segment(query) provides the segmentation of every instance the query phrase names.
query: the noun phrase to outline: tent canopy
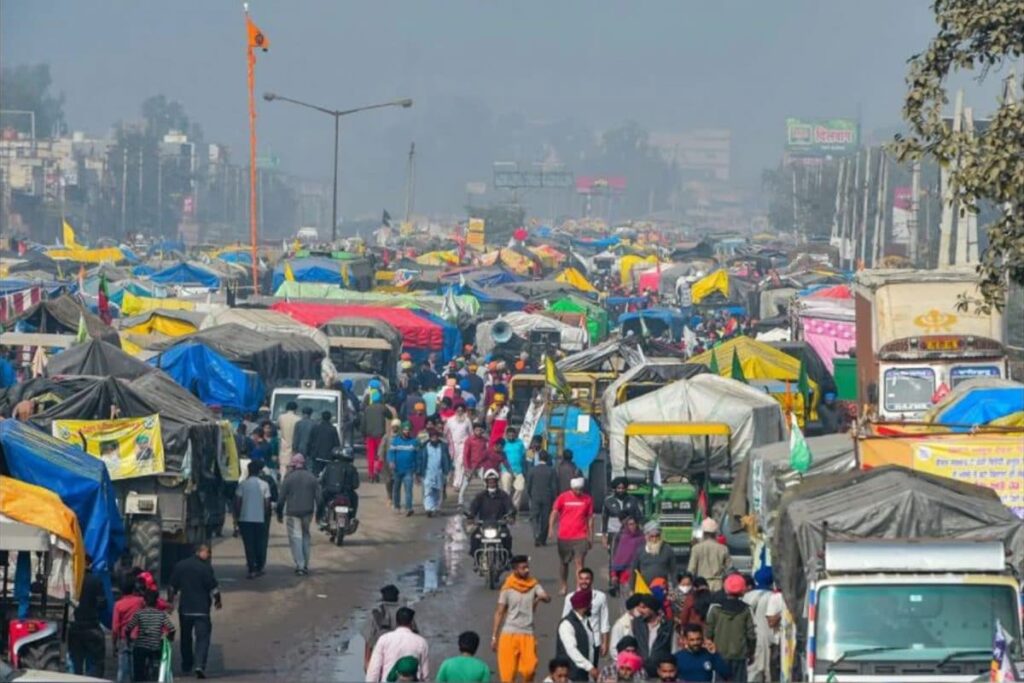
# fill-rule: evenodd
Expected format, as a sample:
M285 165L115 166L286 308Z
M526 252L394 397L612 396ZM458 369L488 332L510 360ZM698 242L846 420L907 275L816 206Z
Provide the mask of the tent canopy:
M304 324L285 314L276 311L261 309L228 308L217 311L206 316L199 329L206 329L224 324L233 323L260 332L279 333L297 335L308 337L316 343L326 354L329 349L328 341L325 335L314 327Z
M182 261L162 269L151 275L150 279L154 282L164 285L173 285L214 289L220 288L221 277L211 269L199 263Z
M219 405L226 409L241 412L257 412L266 394L262 379L255 372L245 371L233 364L215 351L199 342L189 342L172 347L149 361L151 365L164 371L179 384L197 397L208 406Z
M100 377L111 376L132 379L152 371L150 367L126 353L119 347L100 340L93 339L72 347L52 357L47 365L46 374L51 376L64 375L88 375Z
M710 295L714 292L718 292L727 299L729 298L729 276L726 270L720 269L691 284L691 301L696 305L701 303Z
M28 331L51 334L69 334L74 335L78 332L79 321L83 318L89 336L95 339L100 339L119 347L119 337L117 331L107 325L97 316L87 310L69 295L62 295L58 298L40 302L26 311L20 318L18 325Z
M602 341L609 334L609 319L607 311L598 305L574 295L555 300L547 310L558 313L576 313L581 314L585 317L590 339L594 343Z
M206 317L205 314L182 310L156 309L120 321L120 332L136 335L160 334L169 337L176 337L195 332Z
M643 363L644 359L643 353L638 347L639 340L635 339L625 340L617 338L611 338L591 347L565 357L557 362L557 367L564 372L604 372L609 371L620 372Z
M605 390L601 398L603 405L603 415L610 415L617 402L619 391L622 387L632 384L665 385L683 379L688 379L697 375L708 372L704 365L690 363L678 358L655 357L646 359L643 363L629 368L620 374ZM660 387L655 387L650 390L655 390Z
M422 308L434 314L440 314L444 304L444 296L416 291L396 293L388 293L376 291L368 292L360 292L329 284L294 282L284 281L275 292L275 298L294 300L328 300L344 305L360 305L411 308ZM480 302L472 295L462 294L455 297L459 308L474 316L480 311Z
M757 389L710 374L700 374L688 379L683 379L615 407L606 418L610 460L613 474L621 474L625 467L625 427L634 422L676 423L685 422L716 422L729 424L731 431L730 444L718 437L711 438L712 450L711 467L715 470L725 470L727 466L726 446L730 447L733 468L744 459L753 447L782 440L787 437L781 410L777 402ZM650 470L659 462L664 476L704 469L703 439L638 437L629 439L629 465L631 469Z
M573 267L567 267L558 274L554 279L557 282L568 284L583 292L596 294L598 291L586 278L579 270Z

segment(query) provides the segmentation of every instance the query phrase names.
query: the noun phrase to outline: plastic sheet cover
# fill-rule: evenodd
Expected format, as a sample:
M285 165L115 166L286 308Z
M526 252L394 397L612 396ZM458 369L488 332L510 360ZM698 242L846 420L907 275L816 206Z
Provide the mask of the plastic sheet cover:
M257 412L267 391L258 373L243 370L203 344L192 342L173 347L148 361L151 365L164 371L181 386L195 395L207 406L219 405L225 409L240 412Z

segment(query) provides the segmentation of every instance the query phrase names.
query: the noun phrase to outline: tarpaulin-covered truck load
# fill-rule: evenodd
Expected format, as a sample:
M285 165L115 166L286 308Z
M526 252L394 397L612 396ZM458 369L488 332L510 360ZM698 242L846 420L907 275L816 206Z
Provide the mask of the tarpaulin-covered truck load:
M151 365L165 372L180 385L196 396L207 406L219 406L229 413L257 412L266 397L266 389L258 373L241 369L210 348L198 342L190 342L174 346L148 361Z
M1018 578L1024 566L1024 522L1013 515L989 489L890 465L869 471L812 477L784 493L779 509L777 530L770 539L773 573L788 608L782 627L787 648L803 649L804 680L816 681L885 672L884 680L970 680L987 671L996 621L1008 631L1016 649L1021 645Z

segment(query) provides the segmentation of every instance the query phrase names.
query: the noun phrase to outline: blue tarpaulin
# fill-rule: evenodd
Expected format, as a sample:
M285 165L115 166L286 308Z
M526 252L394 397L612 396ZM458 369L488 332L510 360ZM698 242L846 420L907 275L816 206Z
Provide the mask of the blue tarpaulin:
M249 266L252 264L252 257L250 252L244 251L231 251L217 255L218 259L227 263L239 264Z
M602 435L598 421L577 406L569 406L556 406L538 422L535 434L546 434L549 442L554 443L557 438L551 435L552 430L562 433L563 440L558 440L563 449L572 450L574 464L585 473L589 472L591 464L596 458L601 449ZM585 431L578 431L579 426L585 426ZM580 423L581 415L585 424Z
M150 279L158 284L203 287L213 289L220 288L220 277L212 271L193 263L180 262L151 275Z
M341 273L341 262L332 259L320 257L310 257L308 258L294 259L290 261L293 274L296 282L305 282L334 284L342 287L346 286ZM284 261L280 261L273 271L272 291L276 291L285 280L284 269Z
M968 390L957 400L952 401L949 406L939 410L934 421L939 424L948 425L959 425L952 430L965 432L970 430L971 426L987 424L995 420L1024 410L1024 385L1013 386L973 387Z
M3 457L0 470L19 480L45 488L57 494L65 505L75 513L82 531L85 551L93 559L93 570L103 580L108 596L105 623L109 625L113 602L111 597L109 571L125 547L125 530L117 507L115 493L106 467L101 460L85 453L81 448L57 439L25 423L12 419L0 420L0 448Z
M169 349L149 360L149 364L161 369L169 375L180 385L195 395L206 405L218 405L241 412L256 412L260 406L266 391L262 380L257 373L243 370L203 344L195 342L185 342Z
M643 327L647 326L647 332L654 336L660 336L667 328L675 341L681 339L686 320L683 314L679 311L671 309L654 308L621 314L617 323L622 327L623 333L631 331L638 335L643 334ZM644 324L639 323L642 317Z
M443 345L440 351L441 361L446 362L461 355L463 342L461 333L458 327L427 311L420 309L410 309L418 316L441 327L442 333ZM426 359L431 351L423 348L422 359L416 351L420 350L407 347L402 347L411 353L417 361Z

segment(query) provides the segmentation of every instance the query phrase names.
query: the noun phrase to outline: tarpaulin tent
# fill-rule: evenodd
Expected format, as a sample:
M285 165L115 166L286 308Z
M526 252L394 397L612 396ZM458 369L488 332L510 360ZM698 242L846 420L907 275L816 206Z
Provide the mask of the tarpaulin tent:
M528 251L538 258L543 266L550 269L556 268L566 260L566 255L560 251L551 246L546 244L528 247Z
M579 328L545 316L520 312L511 312L503 315L495 320L478 323L476 340L478 353L485 356L491 353L495 346L493 338L490 331L495 323L500 322L508 324L515 335L526 340L532 330L555 330L559 332L561 348L571 351L583 349L587 343L587 332Z
M668 332L671 338L676 341L680 340L687 320L678 309L648 308L622 314L617 321L624 334L632 333L641 336L651 336L658 337Z
M18 532L29 531L33 541L40 542L50 554L51 570L48 579L48 594L63 599L67 594L73 601L78 599L85 572L85 552L81 529L74 512L64 504L56 493L45 488L9 477L0 476L0 538L11 531L14 525L28 525L28 530L23 527ZM5 544L5 549L13 549L9 544Z
M450 250L448 251L439 251L429 252L416 257L415 262L421 265L444 266L459 264L459 258L456 252Z
M643 353L639 348L637 339L629 339L611 338L581 351L568 355L556 362L558 369L564 372L621 372L645 362Z
M699 304L711 294L717 291L725 298L729 298L730 292L730 279L726 270L720 269L693 283L690 288L692 304Z
M679 380L662 388L617 406L606 417L610 461L614 475L622 474L625 466L625 427L634 422L676 423L685 422L716 422L729 424L731 431L731 458L734 468L754 447L783 440L787 435L780 407L777 402L757 389L710 374L699 374L689 379ZM629 464L630 469L650 470L659 462L663 476L683 474L696 468L702 470L704 462L703 439L638 437L630 439ZM721 437L713 437L711 467L723 471L727 465L726 444Z
M643 257L633 254L628 254L621 257L619 261L619 267L620 283L624 287L633 289L635 275L634 270L656 264L658 260L656 256L651 256Z
M147 312L160 309L169 310L181 310L190 311L195 310L197 304L193 301L170 298L153 298L136 295L130 291L124 290L122 299L121 308L122 315L127 317L139 315Z
M101 339L116 346L120 343L117 331L107 325L97 316L88 311L79 303L68 295L63 295L55 299L42 301L26 311L18 320L18 330L51 334L77 334L80 320L84 319L86 330L89 336L95 339Z
M704 365L690 363L678 358L655 357L646 359L641 363L625 370L607 387L601 397L603 408L603 415L610 415L613 408L619 404L653 391L673 382L708 372Z
M609 321L607 311L597 304L575 296L568 296L554 301L547 310L557 313L575 313L583 315L585 318L590 340L593 344L601 341L609 334Z
M743 335L729 340L703 353L691 357L690 362L700 363L710 367L714 354L720 375L731 378L734 351L738 357L744 376L748 383L754 383L781 403L788 401L801 424L803 423L805 398L801 396L797 386L800 373L800 364L798 360L766 343L757 341ZM808 382L811 392L811 402L808 416L812 420L817 420L817 406L821 398L821 389L817 382L809 378Z
M196 396L207 406L218 405L226 409L242 412L256 412L264 400L266 392L262 379L257 373L241 369L210 348L198 342L190 342L170 348L149 361L151 365L164 371L179 384Z
M444 306L445 296L428 292L416 291L384 292L380 291L362 292L322 283L304 283L284 281L273 296L278 299L299 300L327 300L344 305L361 305L412 308L422 308L436 314L440 314ZM480 301L470 294L460 294L455 296L459 309L465 311L471 315L476 315L480 309Z
M327 354L329 347L327 336L316 328L306 325L283 313L264 309L227 308L208 314L200 325L199 329L206 329L220 325L231 323L259 332L293 334L310 338Z
M539 302L581 293L577 288L570 284L551 280L532 280L512 283L508 283L503 287L531 302Z
M118 347L100 340L90 340L56 354L50 359L46 368L46 374L50 376L65 375L85 375L101 377L111 376L132 379L152 371L146 364L134 358Z
M72 261L78 263L96 263L111 262L116 263L125 260L126 256L122 249L114 247L91 249L84 248L70 249L50 249L45 253L48 257L55 260Z
M404 348L411 352L422 352L424 356L431 351L439 352L443 363L461 354L462 340L458 328L430 314L419 315L412 309L297 302L279 302L271 306L272 310L280 311L308 325L318 327L334 318L350 316L379 319L395 327L402 335Z
M275 292L286 279L286 264L290 265L295 282L306 283L323 283L338 286L345 286L346 284L342 276L340 262L325 257L309 257L279 262L274 269L272 283L272 288Z
M58 495L63 503L75 513L82 531L85 550L92 558L94 571L104 574L114 565L125 546L125 532L112 484L105 464L99 459L87 454L80 448L50 436L30 425L13 419L0 420L0 472L14 478L52 491Z
M807 477L845 472L858 469L854 440L849 433L807 437L805 441L812 455L811 467L805 474L792 470L789 440L782 441L753 448L748 456L738 467L729 501L729 514L736 519L749 514L756 515L760 527L766 535L771 536L775 525L774 514L784 492Z
M855 314L852 300L840 299L825 299L805 298L800 300L799 313L803 339L812 346L830 371L834 373L834 362L836 358L845 357L855 344Z
M446 285L452 287L459 293L460 297L469 296L475 299L480 306L485 306L491 314L501 312L522 310L526 304L525 298L511 290L509 287L500 285L481 285L470 280L465 286L459 285Z
M221 276L210 268L201 264L192 262L178 262L151 275L150 279L158 284L215 289L219 288L221 284Z
M822 394L829 393L836 394L837 390L836 384L830 369L818 354L816 348L805 341L776 341L766 343L794 358L799 362L805 363L809 379L817 383Z
M595 294L599 292L579 270L573 267L567 267L554 277L554 281L568 284L583 292Z
M256 372L270 388L285 385L297 385L299 381L306 379L319 379L321 375L321 363L326 354L322 347L310 337L288 333L252 330L234 322L203 329L195 333L176 338L158 346L158 350L165 350L184 343L199 343L207 346L232 363L243 369Z
M998 378L978 378L963 382L957 386L938 403L926 412L923 421L943 425L950 425L953 432L966 432L977 426L985 425L1020 412L1024 411L1024 384Z
M1008 560L1019 574L1024 568L1024 522L1005 507L994 492L989 489L895 466L886 466L865 472L857 471L811 478L784 493L779 507L777 532L770 538L772 563L775 578L792 615L804 614L806 592L809 579L823 570L822 563L825 541L824 524L831 539L893 539L926 538L949 540L1001 540L1005 545Z
M198 330L200 325L207 316L201 313L195 313L191 311L155 309L142 314L121 320L120 325L120 332L135 335L143 335L160 334L169 337L176 337L192 333Z
M522 278L500 267L477 268L472 266L447 271L441 276L441 280L452 281L458 281L460 276L468 282L472 282L481 286L492 286L520 282Z

